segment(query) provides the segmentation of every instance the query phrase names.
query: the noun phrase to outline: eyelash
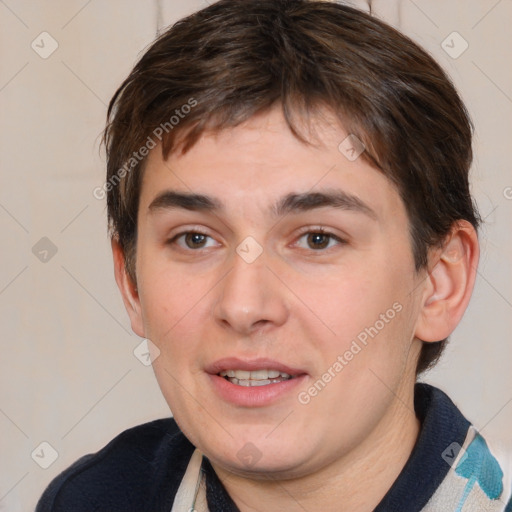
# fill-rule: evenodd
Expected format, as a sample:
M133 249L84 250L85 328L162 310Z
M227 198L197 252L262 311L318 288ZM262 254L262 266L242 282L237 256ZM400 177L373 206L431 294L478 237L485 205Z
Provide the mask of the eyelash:
M177 234L173 237L167 242L170 245L176 244L176 241L180 238L186 235L191 234L197 234L212 238L206 233L205 233L199 229L195 228L191 228ZM181 249L198 252L201 249L193 250L195 249L185 248L181 247Z
M335 240L339 245L343 245L347 244L347 241L327 230L321 226L312 228L310 227L306 228L299 233L298 240L299 240L305 235L311 234L328 236L331 240ZM176 244L177 240L186 235L193 234L197 234L212 238L206 233L196 228L191 228L177 234L167 242L170 245ZM327 251L332 248L320 249L309 249L310 251L318 253ZM202 248L195 249L179 247L185 251L199 252Z
M347 240L341 238L330 231L321 226L316 227L308 227L303 230L299 233L298 240L299 240L306 235L314 234L315 235L321 235L329 237L329 242L332 240L336 241L339 245L343 245L347 244ZM327 252L334 247L328 247L324 249L305 249L311 251L314 253L318 253Z

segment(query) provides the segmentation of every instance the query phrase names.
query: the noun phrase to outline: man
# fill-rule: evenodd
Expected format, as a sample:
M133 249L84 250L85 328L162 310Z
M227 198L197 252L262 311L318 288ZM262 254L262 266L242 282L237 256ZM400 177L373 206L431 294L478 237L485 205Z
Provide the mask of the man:
M105 137L107 152L107 199L116 277L134 332L148 341L157 380L174 416L125 431L98 453L82 458L50 484L37 510L176 511L441 511L504 510L511 490L503 485L509 479L483 439L442 391L415 381L421 372L434 365L469 303L479 256L477 231L480 219L469 192L468 173L471 162L471 124L461 99L440 67L417 45L382 22L352 8L331 2L222 0L172 26L148 50L111 100Z

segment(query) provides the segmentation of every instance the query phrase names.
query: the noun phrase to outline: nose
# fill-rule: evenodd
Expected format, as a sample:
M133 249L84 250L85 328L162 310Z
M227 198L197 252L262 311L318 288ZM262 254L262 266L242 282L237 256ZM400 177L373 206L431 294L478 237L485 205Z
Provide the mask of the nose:
M225 328L230 328L241 335L251 335L258 331L282 325L286 322L289 313L288 302L284 285L276 276L277 273L264 251L255 261L249 263L236 253L233 255L231 268L216 288L218 294L213 311L215 319Z

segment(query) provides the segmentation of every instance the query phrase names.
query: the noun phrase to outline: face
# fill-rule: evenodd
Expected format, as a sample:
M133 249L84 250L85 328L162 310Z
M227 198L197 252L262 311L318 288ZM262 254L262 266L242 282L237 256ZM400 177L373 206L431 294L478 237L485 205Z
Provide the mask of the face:
M339 125L316 122L317 145L304 145L292 135L278 109L216 134L205 134L187 154L173 154L163 162L159 147L151 151L144 175L139 207L136 272L140 318L131 320L137 332L152 341L161 353L153 363L157 380L180 428L193 443L214 462L235 473L256 475L271 472L292 476L309 474L350 452L380 429L391 428L396 418L396 395L412 398L415 361L419 353L419 342L414 337L419 311L422 276L415 273L406 211L397 191L381 172L337 148L347 135Z

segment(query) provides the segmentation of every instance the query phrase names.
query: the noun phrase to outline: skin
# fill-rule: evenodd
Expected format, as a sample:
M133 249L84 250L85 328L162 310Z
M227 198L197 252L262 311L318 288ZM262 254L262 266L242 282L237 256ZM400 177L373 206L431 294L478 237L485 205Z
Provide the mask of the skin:
M415 273L405 207L390 180L360 157L351 162L337 148L347 135L337 123L315 120L316 144L307 146L292 136L278 108L257 116L237 127L203 135L187 154L175 152L163 162L159 146L150 152L143 180L138 218L136 286L128 278L120 245L112 240L116 277L135 333L151 340L160 352L153 364L158 382L181 430L207 457L241 511L372 511L401 472L421 430L413 408L415 368L422 341L439 341L451 333L464 313L473 287L478 259L478 241L473 227L463 220L455 224L443 247L430 251L428 269ZM248 359L265 356L308 372L303 386L265 407L239 407L222 400L213 390L204 367L227 355ZM328 207L273 217L270 208L280 198L290 193L321 192L338 188L357 197L372 209L376 218L359 211ZM398 302L402 309L306 405L299 402L297 393L306 391L350 348L352 341ZM224 206L224 211L207 212L173 208L148 208L155 198L165 190L203 194L217 198ZM248 235L255 239L264 252L249 264L235 250ZM255 446L260 459L250 466L236 455L249 442ZM193 228L203 232L206 237L174 237ZM319 227L345 241L315 235Z

